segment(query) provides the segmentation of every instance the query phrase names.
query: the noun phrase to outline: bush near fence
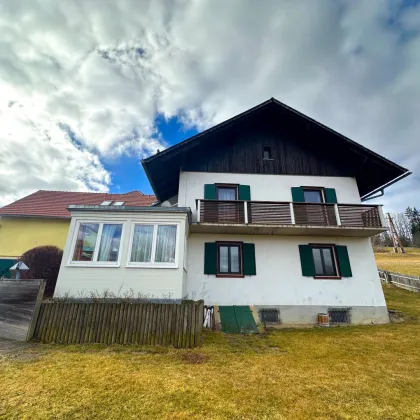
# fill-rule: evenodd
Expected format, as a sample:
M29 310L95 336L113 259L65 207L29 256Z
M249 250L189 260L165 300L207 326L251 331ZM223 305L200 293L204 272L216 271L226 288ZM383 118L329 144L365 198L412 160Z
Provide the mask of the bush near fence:
M73 344L81 344L86 343L156 345L171 346L179 348L190 348L200 345L203 326L204 305L202 301L182 304L134 303L86 302L42 302L34 332L33 339L45 342Z
M387 270L378 270L380 278L384 282L392 284L398 287L406 289L411 291L420 292L420 276L415 276L398 273L386 271Z

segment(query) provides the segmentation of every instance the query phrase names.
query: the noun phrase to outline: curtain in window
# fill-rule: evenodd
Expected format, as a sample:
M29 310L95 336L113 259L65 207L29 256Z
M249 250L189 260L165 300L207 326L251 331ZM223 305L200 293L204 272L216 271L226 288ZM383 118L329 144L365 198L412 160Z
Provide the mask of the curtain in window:
M229 248L226 246L220 246L219 251L219 256L220 260L219 263L220 267L219 268L221 273L227 273L229 270Z
M83 223L80 224L75 246L73 257L73 261L92 261L96 243L99 228L99 224L89 224Z
M175 262L176 235L177 226L163 225L158 226L157 232L156 249L155 258L155 262L168 262L172 263Z
M100 245L98 259L98 261L117 261L119 252L121 238L122 228L122 224L104 224L103 226Z
M131 254L131 262L151 262L151 258L153 237L154 226L150 225L135 225L133 237L132 249Z
M234 188L218 188L217 191L217 199L220 200L235 200L236 198L236 189Z
M239 247L235 246L230 248L231 258L231 272L234 273L239 273L240 269L239 264Z

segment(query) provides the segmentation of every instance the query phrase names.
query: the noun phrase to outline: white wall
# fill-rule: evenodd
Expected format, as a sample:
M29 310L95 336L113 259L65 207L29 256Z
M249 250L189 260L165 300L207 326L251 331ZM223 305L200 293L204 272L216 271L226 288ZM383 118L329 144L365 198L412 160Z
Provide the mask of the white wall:
M178 197L178 207L190 207L193 213L193 221L196 222L196 199L204 199L204 184L226 183L250 185L251 195L251 199L257 201L292 201L291 187L307 186L333 188L336 190L337 198L337 202L345 204L360 204L361 202L356 180L350 177L297 176L291 175L244 174L225 173L193 172L181 172L180 179Z
M135 294L140 293L157 299L164 298L180 299L183 294L185 240L188 224L186 213L163 213L152 212L148 213L120 212L76 212L72 218L55 292L55 296L67 294L73 296L88 295L92 290L102 294L106 289L115 294L123 294L133 289ZM121 260L119 267L80 267L69 264L70 256L73 252L72 245L78 221L104 222L115 221L123 224L122 242L120 248ZM179 223L177 242L177 268L158 268L126 267L130 250L129 243L132 223L160 223Z
M229 235L191 234L189 238L188 253L188 283L187 288L189 295L194 295L196 299L204 299L206 304L231 305L312 305L345 306L386 306L369 238L335 238L309 237L293 237L262 235ZM204 275L204 243L224 240L249 242L255 244L257 275L243 278L218 278L213 275ZM339 280L322 280L302 276L298 245L309 243L333 243L347 246L353 277Z

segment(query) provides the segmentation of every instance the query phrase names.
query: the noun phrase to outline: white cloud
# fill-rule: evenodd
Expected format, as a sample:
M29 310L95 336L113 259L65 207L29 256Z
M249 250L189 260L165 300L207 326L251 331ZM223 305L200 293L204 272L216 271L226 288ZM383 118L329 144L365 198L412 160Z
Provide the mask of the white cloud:
M420 123L420 81L418 77L420 61L419 7L401 9L402 2L317 0L268 2L211 0L205 1L98 1L43 2L34 0L6 2L0 6L0 133L1 149L7 151L8 161L0 165L0 175L3 203L37 188L97 189L106 190L112 180L100 160L129 152L141 157L166 146L153 123L158 112L169 118L176 115L186 124L203 129L245 110L273 96L415 172L420 169L418 154ZM408 193L420 185L417 178L412 177L391 189L387 203L394 208L420 204L418 198ZM21 160L27 161L26 172L19 172Z

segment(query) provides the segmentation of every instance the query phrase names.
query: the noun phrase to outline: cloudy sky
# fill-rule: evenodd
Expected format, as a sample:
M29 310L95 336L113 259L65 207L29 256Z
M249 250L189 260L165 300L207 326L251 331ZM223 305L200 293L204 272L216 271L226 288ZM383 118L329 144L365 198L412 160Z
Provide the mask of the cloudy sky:
M413 171L413 175L390 189L381 200L391 210L402 210L408 205L420 207L420 5L418 1L398 0L298 0L271 1L221 0L136 0L132 1L80 0L55 1L41 0L0 0L0 206L40 189L81 190L124 192L134 189L152 193L139 162L142 158L256 105L272 96Z

